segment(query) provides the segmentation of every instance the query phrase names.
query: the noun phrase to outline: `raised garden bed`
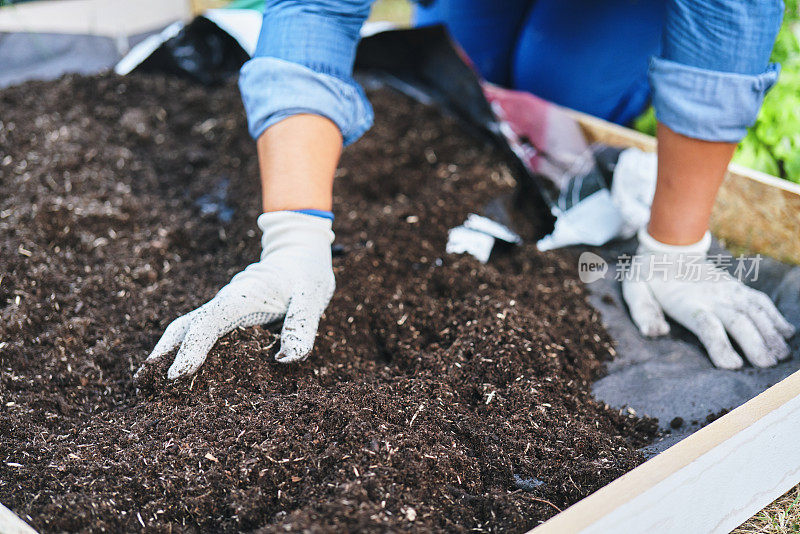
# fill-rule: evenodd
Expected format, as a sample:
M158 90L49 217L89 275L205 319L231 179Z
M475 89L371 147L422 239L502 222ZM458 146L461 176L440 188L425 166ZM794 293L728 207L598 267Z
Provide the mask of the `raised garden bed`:
M434 110L390 92L371 93L377 124L364 139L344 152L335 188L337 291L323 321L312 358L300 365L285 366L273 362L275 333L260 327L237 331L219 342L195 378L174 384L164 380L165 366L134 385L132 376L171 319L205 302L260 251L255 221L259 211L256 157L235 85L209 90L167 78L102 76L25 84L0 93L0 501L40 531L104 531L205 532L384 529L525 531L643 462L638 450L652 435L654 424L597 404L588 391L614 349L577 280L572 258L523 245L482 265L470 257L444 255L447 231L495 197L512 191L513 179L500 155L466 135L459 124Z

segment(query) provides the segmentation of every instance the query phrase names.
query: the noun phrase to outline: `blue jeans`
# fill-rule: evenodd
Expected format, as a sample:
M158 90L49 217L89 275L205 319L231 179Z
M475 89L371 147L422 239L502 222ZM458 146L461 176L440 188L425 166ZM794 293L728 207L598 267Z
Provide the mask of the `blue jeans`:
M650 100L650 91L647 76L649 58L659 53L662 29L664 25L666 0L631 1L627 0L509 0L501 2L450 0L438 0L429 7L416 9L415 24L420 25L444 23L486 80L499 85L527 91L553 102L622 124L628 123L642 111Z
M552 101L622 123L632 119L651 98L659 120L676 132L698 139L733 142L740 140L754 121L766 92L777 80L778 66L769 64L769 55L783 15L782 0L611 0L602 3L589 0L435 0L431 7L417 9L417 23L444 22L484 76L490 81L527 90ZM252 136L257 137L269 126L295 113L314 113L330 118L341 130L346 145L355 140L370 127L373 114L363 92L351 77L359 29L368 14L371 0L267 0L260 40L253 58L242 67L240 85Z

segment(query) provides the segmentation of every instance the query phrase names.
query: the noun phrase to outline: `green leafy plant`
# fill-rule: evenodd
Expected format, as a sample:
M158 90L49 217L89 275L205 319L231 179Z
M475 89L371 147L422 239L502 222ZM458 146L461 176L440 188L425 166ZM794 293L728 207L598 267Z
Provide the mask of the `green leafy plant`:
M633 125L634 129L652 136L656 136L656 125L657 127L655 112L653 107L649 106L641 115L634 120Z

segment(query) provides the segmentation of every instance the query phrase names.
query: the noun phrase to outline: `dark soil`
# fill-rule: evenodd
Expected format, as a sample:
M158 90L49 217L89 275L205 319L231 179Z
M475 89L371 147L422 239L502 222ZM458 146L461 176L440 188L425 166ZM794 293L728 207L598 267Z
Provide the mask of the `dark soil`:
M164 77L68 77L52 83L29 83L0 93L0 501L42 531L151 532L474 530L523 532L642 462L638 449L652 436L653 424L609 409L592 400L589 383L600 374L612 344L575 277L572 259L522 246L484 266L470 257L444 255L446 232L493 197L511 191L513 180L497 153L467 137L456 122L392 92L373 92L377 126L343 156L335 193L337 243L345 251L334 260L338 288L323 321L312 358L290 367L273 362L275 335L267 328L240 329L219 342L195 379L167 384L163 367L136 386L131 378L170 321L204 302L258 254L259 191L254 145L247 135L236 86L207 90Z

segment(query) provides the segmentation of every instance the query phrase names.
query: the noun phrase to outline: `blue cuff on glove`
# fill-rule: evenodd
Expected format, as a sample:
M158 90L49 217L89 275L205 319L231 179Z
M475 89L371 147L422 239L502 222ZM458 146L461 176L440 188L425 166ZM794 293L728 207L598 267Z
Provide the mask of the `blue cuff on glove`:
M333 221L334 219L334 214L329 211L313 209L299 209L297 210L291 210L291 211L304 214L318 217L327 219Z

